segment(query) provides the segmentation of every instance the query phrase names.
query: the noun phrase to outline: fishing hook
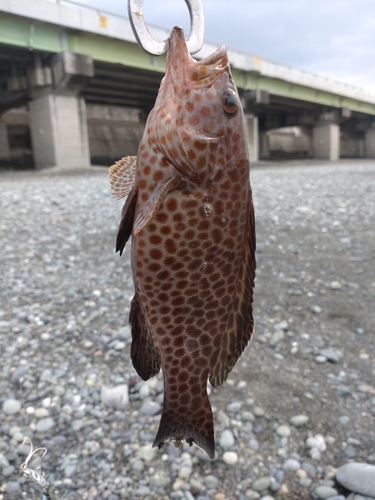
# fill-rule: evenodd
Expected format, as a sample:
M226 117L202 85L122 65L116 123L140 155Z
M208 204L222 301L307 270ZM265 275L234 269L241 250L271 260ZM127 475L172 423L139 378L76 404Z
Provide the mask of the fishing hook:
M20 469L21 473L23 476L32 480L38 484L43 487L44 491L48 490L49 484L45 478L42 470L40 473L28 467L28 464L37 452L42 451L43 453L41 459L46 455L47 451L46 447L41 447L34 449L31 439L27 437L23 440L23 445L30 444L30 451L24 462L21 464Z
M146 25L143 16L143 0L128 0L128 12L129 18L134 34L139 45L147 52L153 55L163 55L169 48L169 37L165 40L161 42L156 41L151 34ZM203 44L204 26L203 8L200 0L185 0L189 11L190 19L190 34L186 41L189 53L193 54L197 53L201 49Z

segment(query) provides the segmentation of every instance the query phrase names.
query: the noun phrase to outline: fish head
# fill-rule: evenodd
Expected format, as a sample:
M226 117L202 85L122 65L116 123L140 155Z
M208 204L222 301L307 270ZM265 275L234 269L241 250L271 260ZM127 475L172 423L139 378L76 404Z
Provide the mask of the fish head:
M224 168L234 168L227 163L234 163L239 155L248 155L246 144L243 114L240 98L232 77L226 47L222 47L212 54L200 60L196 60L189 54L182 28L174 27L170 36L170 47L168 52L166 74L162 81L154 111L158 145L171 163L182 173L192 180L198 181L205 178L211 180ZM242 148L240 141L242 136Z

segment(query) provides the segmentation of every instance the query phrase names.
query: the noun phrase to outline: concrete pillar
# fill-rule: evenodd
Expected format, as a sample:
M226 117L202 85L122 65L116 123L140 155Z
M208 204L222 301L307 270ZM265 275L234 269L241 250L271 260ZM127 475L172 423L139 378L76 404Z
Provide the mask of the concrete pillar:
M6 123L2 120L0 118L0 159L6 160L10 160L10 151L8 135L7 127Z
M30 114L30 124L34 158L37 168L42 168L52 166L71 167L90 166L90 157L87 126L85 100L73 95L60 95L52 92L35 99L29 104Z
M366 132L365 137L365 144L364 149L365 157L368 158L375 158L375 129L371 129Z
M338 160L340 156L340 129L339 125L328 123L326 123L315 126L313 130L313 158L326 159L332 161Z
M258 117L248 114L244 116L247 130L249 149L250 161L251 163L259 161L259 145L258 122Z
M267 133L264 132L260 134L260 148L259 157L262 159L266 159L270 158L270 153L268 143L268 138Z

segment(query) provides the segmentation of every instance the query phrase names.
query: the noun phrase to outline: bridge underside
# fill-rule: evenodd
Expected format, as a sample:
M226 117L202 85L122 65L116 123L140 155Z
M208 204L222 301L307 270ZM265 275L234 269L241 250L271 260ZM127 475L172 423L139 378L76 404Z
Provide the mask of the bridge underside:
M4 45L0 45L0 116L10 109L26 106L22 125L9 123L9 112L0 121L0 159L9 160L12 156L12 144L19 143L23 130L25 150L32 148L37 166L46 166L67 161L66 151L56 152L59 148L55 145L50 147L46 138L39 137L40 121L50 115L51 111L58 114L70 108L73 118L64 118L74 134L80 133L80 140L88 142L79 155L73 154L74 159L86 163L93 161L107 162L127 154L135 154L147 115L153 107L163 73L156 71L96 60L80 55L71 54L67 59L65 55ZM247 118L251 156L252 160L289 155L334 159L344 156L374 157L374 117L367 113L305 100L258 88L250 89L251 85L256 86L256 77L252 85L235 69L234 74ZM276 140L274 129L300 127L305 140L293 140L287 129ZM49 126L53 132L49 140L53 142L62 141L72 144L68 134L57 130L52 120ZM41 149L56 148L52 155L37 153ZM125 110L134 110L133 114ZM18 133L18 140L13 139ZM122 140L120 130L124 136Z

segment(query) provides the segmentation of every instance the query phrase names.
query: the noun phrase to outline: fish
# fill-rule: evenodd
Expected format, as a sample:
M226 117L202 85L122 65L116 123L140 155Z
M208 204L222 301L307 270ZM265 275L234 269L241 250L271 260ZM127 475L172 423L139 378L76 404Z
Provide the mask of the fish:
M255 222L250 179L250 164L246 128L240 97L232 77L226 47L222 47L203 59L197 61L189 54L182 28L174 27L171 33L165 73L153 108L148 117L137 156L127 156L109 168L109 180L113 195L117 200L127 196L122 210L115 251L121 254L131 235L131 265L135 292L131 304L129 319L132 331L131 360L136 371L143 381L155 376L162 367L164 382L164 402L159 426L153 446L161 448L167 442L195 444L213 458L215 454L213 414L207 392L208 379L213 387L222 385L250 340L254 327L252 306L255 274Z

